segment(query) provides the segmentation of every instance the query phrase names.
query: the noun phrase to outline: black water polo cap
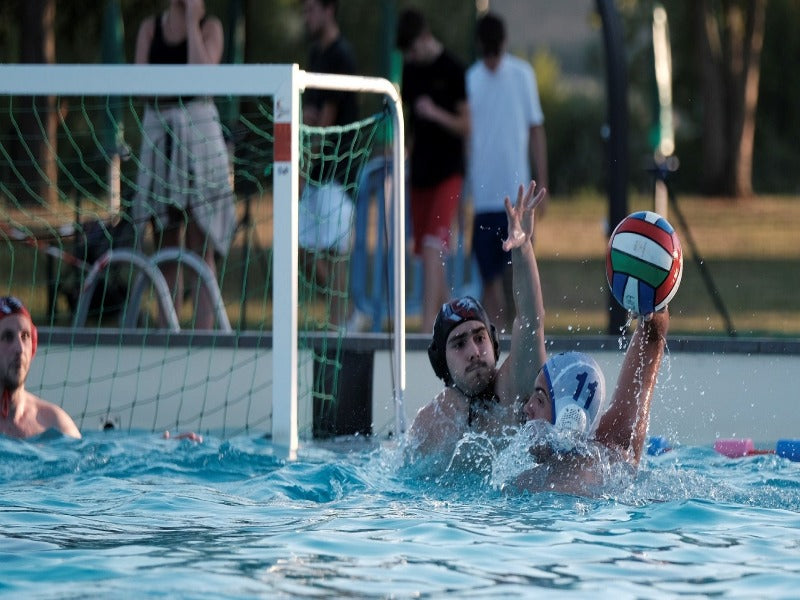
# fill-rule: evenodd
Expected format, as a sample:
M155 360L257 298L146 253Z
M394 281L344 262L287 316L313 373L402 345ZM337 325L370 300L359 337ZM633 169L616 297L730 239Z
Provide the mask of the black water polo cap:
M496 361L499 357L499 338L495 326L491 323L485 310L477 300L470 296L465 296L443 304L438 314L433 327L432 340L428 348L428 355L435 374L449 386L452 382L446 359L446 344L451 331L457 326L467 321L478 321L484 324L492 340Z

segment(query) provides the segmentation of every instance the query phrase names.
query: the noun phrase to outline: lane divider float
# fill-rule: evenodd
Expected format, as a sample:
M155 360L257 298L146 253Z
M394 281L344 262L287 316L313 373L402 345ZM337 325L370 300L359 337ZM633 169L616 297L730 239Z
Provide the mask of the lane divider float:
M756 448L752 438L717 439L714 444L714 450L720 454L730 458L739 458L749 456L773 454L800 463L800 439L779 439L776 444L775 449ZM658 456L672 449L670 442L665 436L650 436L647 442L647 455Z

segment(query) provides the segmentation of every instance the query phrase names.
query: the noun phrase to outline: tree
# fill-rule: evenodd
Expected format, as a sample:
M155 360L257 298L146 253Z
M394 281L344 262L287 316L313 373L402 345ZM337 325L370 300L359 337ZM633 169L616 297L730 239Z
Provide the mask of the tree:
M694 15L698 42L700 74L704 107L702 162L703 173L702 190L707 194L743 197L752 196L752 169L761 57L764 37L766 0L699 0L695 5Z
M58 126L55 97L30 97L20 100L21 111L19 123L22 134L20 142L15 151L20 177L17 196L21 202L53 204L56 200L57 180L58 173L56 158L57 130ZM56 0L28 0L19 3L19 20L21 24L20 49L20 59L22 63L55 63L55 22Z

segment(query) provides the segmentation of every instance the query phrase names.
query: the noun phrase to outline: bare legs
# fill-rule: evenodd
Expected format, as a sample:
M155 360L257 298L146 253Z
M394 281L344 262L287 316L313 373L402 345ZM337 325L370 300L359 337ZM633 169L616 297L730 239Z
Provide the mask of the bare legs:
M216 278L216 266L213 246L207 238L206 233L201 230L194 221L190 220L188 224L166 228L162 233L160 245L161 249L170 247L185 248L194 252L203 259ZM195 329L210 329L214 327L215 317L211 297L193 270L187 269L186 283L192 288L191 297L195 307L194 324ZM162 264L160 268L169 287L171 295L176 311L180 315L180 309L183 303L184 293L184 268L177 262L171 261ZM160 326L165 327L167 323L164 315L160 315Z
M443 251L440 246L425 244L422 252L423 268L423 307L422 332L431 332L437 315L443 304L449 300L450 290L448 289L445 269Z

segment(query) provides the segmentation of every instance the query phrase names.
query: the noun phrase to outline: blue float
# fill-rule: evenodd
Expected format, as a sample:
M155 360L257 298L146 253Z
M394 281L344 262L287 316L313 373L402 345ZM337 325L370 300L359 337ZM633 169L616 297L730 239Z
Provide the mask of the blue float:
M777 441L776 450L776 454L784 458L794 461L800 461L800 440L786 439L782 439Z

